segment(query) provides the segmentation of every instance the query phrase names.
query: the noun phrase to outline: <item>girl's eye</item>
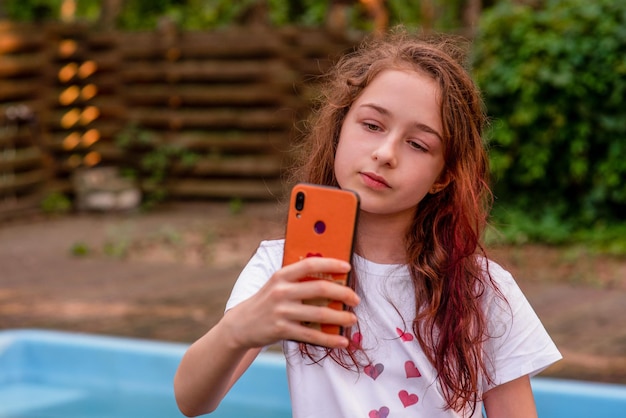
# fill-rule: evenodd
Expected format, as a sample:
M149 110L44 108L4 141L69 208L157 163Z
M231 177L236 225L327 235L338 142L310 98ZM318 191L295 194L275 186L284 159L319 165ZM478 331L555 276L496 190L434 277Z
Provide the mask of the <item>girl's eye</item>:
M381 130L381 128L377 125L373 123L365 122L363 122L363 126L368 130L376 132Z
M426 152L427 150L423 145L418 142L414 141L408 141L409 146L414 149L417 150Z

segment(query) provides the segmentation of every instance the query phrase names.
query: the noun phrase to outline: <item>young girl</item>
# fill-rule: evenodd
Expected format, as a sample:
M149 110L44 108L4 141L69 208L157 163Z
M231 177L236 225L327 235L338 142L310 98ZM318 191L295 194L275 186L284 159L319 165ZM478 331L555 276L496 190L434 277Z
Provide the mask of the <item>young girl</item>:
M361 207L353 264L316 256L282 268L283 240L264 241L239 277L220 322L191 346L181 361L174 383L177 401L182 412L190 416L211 412L265 346L281 341L285 353L294 417L355 418L392 417L481 417L483 406L489 418L536 417L529 378L560 358L560 354L509 273L487 259L479 240L487 218L489 198L487 158L481 134L485 118L479 93L457 57L456 49L444 42L421 41L400 30L383 39L373 39L335 65L324 89L324 98L310 127L296 180L354 190L360 195ZM317 274L346 272L353 269L354 289L323 280L299 282L299 278ZM302 321L336 324L350 328L349 336L329 335L302 325ZM301 303L319 297L341 301L351 308L343 312Z

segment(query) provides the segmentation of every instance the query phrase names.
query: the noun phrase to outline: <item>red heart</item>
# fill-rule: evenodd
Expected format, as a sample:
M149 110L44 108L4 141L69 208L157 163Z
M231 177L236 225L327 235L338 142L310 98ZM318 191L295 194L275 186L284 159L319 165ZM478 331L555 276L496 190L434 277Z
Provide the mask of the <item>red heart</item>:
M413 340L413 335L405 332L399 328L396 328L396 330L401 339L405 342L408 342Z
M353 350L360 349L361 347L362 338L362 334L358 332L356 332L352 334L350 344L350 349Z
M322 257L322 254L320 253L307 253L306 255L307 259L309 257Z
M417 395L415 394L410 394L405 390L401 390L398 394L401 401L405 408L412 405L416 404L419 400Z
M389 408L388 408L384 406L377 410L373 410L369 412L369 418L387 418L389 413Z
M379 364L365 366L364 371L366 374L374 380L376 380L384 370L384 365L380 363L377 363Z
M405 367L406 377L408 378L421 377L421 373L420 372L413 361L408 361L406 362L405 363Z

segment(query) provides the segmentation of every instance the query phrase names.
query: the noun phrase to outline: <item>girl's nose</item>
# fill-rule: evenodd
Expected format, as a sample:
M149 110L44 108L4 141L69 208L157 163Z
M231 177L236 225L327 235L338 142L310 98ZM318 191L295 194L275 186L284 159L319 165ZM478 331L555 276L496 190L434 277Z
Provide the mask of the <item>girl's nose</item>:
M389 137L383 141L373 150L372 155L372 159L376 161L379 165L384 165L394 168L397 164L397 152L396 141Z

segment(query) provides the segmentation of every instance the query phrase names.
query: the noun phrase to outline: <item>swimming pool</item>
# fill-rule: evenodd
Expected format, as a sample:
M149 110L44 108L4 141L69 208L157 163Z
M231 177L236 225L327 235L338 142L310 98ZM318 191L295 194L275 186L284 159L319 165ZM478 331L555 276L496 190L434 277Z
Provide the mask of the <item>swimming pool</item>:
M0 418L135 418L139 417L162 418L182 417L176 406L172 390L173 376L187 345L172 343L95 335L36 330L0 330ZM281 354L266 352L261 355L228 394L211 418L287 418L291 416L284 360ZM535 378L532 382L540 418L594 418L623 416L626 409L626 385L614 385L540 378Z

